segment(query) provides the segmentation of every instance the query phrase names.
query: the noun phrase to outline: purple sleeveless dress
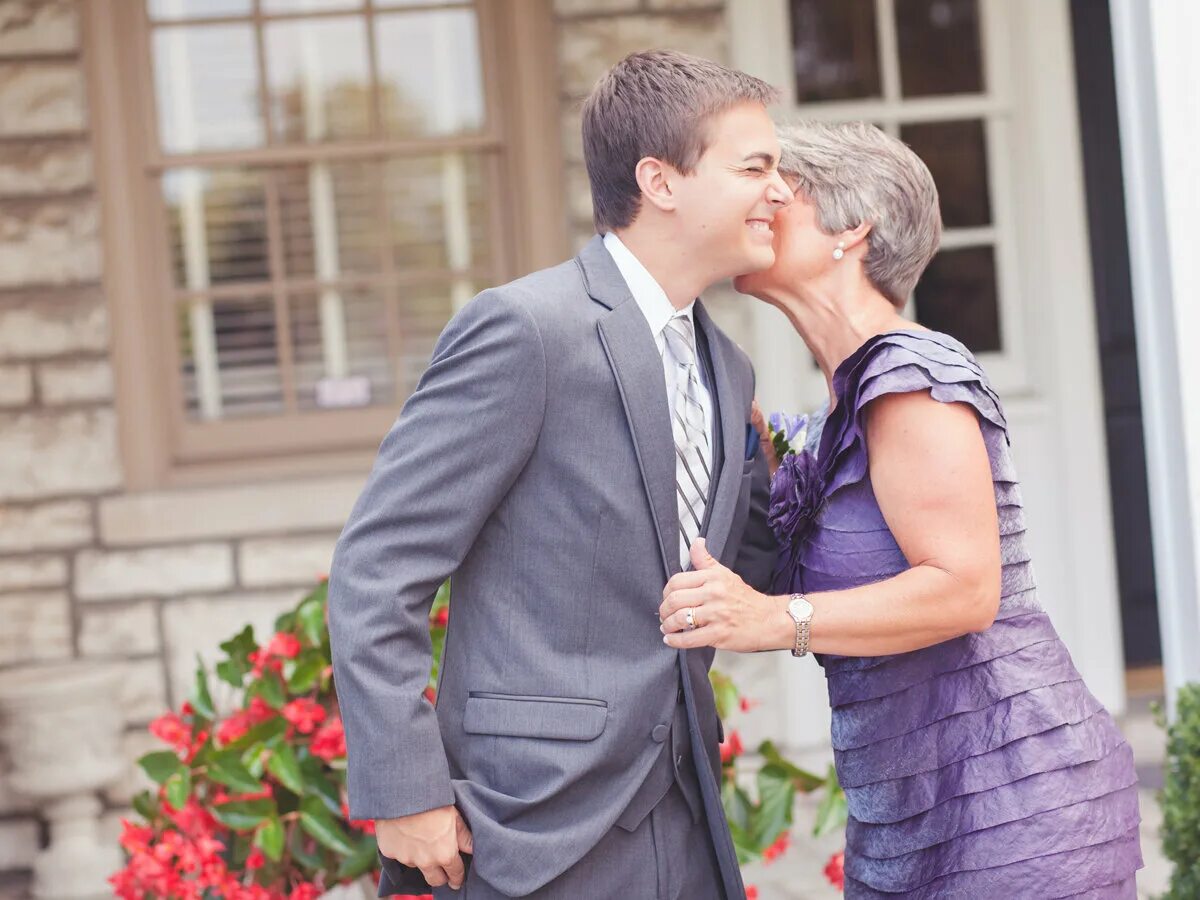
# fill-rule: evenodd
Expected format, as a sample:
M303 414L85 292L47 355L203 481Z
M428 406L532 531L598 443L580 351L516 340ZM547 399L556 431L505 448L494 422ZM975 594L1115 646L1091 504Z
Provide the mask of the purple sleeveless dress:
M881 657L819 656L829 687L836 769L849 802L844 891L849 898L1136 898L1134 872L1141 867L1138 800L1132 752L1105 709L1086 688L1038 600L1025 534L1022 503L1000 400L969 351L955 339L936 332L898 331L873 337L840 365L833 378L837 402L822 432L813 477L818 479L819 512L789 537L776 579L776 592L843 590L888 578L910 568L881 515L870 484L862 407L884 394L927 390L937 401L967 403L976 411L991 463L1002 545L1002 597L996 621L989 629L912 652ZM771 518L776 518L782 485L775 479Z

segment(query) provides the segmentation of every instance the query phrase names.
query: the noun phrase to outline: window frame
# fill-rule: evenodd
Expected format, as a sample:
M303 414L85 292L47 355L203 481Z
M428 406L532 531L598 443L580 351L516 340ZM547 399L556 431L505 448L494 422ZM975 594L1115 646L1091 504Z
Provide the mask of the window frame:
M183 400L177 317L180 290L172 282L166 208L158 180L162 172L188 165L259 165L265 168L314 160L385 159L445 149L482 150L486 174L501 184L490 218L491 264L479 283L506 281L521 272L550 265L567 255L556 68L557 59L552 0L489 0L477 3L487 125L478 135L425 140L360 140L308 146L267 142L255 149L164 155L159 152L148 18L143 0L91 0L83 5L84 47L104 259L103 285L108 302L119 436L127 488L135 489L365 468L405 398L387 406L285 413L273 416L199 422L188 419ZM279 310L285 291L278 268L260 290ZM393 272L397 284L405 281L403 272Z

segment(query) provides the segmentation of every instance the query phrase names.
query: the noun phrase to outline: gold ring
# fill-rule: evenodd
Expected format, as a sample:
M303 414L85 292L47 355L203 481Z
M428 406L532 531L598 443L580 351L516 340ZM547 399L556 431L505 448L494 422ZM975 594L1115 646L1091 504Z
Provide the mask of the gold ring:
M685 608L685 618L687 626L689 630L694 630L698 627L693 608Z

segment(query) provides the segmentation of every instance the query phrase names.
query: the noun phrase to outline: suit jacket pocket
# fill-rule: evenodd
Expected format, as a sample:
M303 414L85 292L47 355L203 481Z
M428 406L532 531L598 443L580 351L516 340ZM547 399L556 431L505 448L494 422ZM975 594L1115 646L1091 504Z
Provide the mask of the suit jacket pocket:
M557 740L591 741L604 731L608 710L606 702L591 699L507 694L471 691L468 695L463 722L464 730L470 734L477 734Z

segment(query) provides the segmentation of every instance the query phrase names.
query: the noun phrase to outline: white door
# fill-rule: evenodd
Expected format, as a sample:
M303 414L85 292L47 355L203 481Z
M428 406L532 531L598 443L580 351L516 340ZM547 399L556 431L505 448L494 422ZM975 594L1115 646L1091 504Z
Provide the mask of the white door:
M1004 399L1024 491L1040 595L1092 690L1115 712L1124 706L1124 683L1106 462L1067 2L1050 0L728 0L732 64L780 87L785 93L779 117L871 121L909 143L925 159L938 183L946 229L942 248L909 301L908 315L958 337L975 352ZM775 733L782 718L789 743L798 746L826 741L828 714L821 674L814 664L777 653L772 660L721 660L767 706L746 725L752 736L756 720ZM763 409L807 410L824 401L826 386L805 348L778 311L755 302L750 352L756 361Z

